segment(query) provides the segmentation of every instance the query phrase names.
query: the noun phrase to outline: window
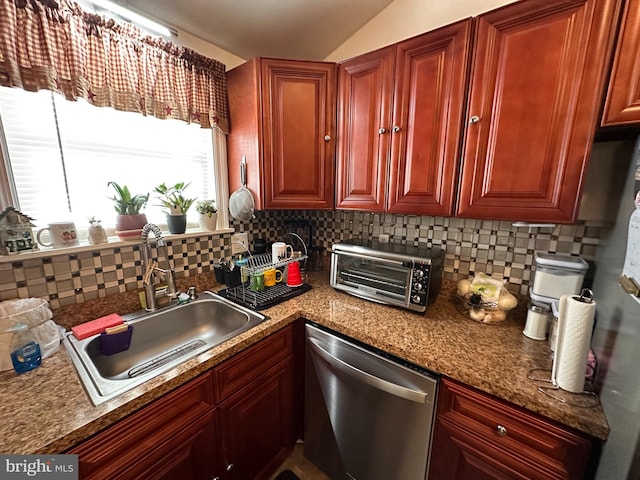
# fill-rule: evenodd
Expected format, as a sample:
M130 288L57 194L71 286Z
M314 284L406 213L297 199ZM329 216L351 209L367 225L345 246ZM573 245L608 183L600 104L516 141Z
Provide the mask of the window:
M161 225L167 222L153 192L154 187L164 182L169 185L184 181L192 183L185 193L190 197L217 199L218 208L224 207L216 196L213 131L177 120L163 120L134 113L96 107L83 101L73 102L49 91L29 92L16 88L0 87L0 143L5 154L6 181L11 191L12 204L22 212L36 219L39 228L53 221L74 220L79 227L88 225L88 217L95 216L107 227L115 224L116 213L110 198L115 193L107 184L110 180L128 186L132 193L151 193L145 212L149 221ZM197 222L195 204L188 212L189 222Z

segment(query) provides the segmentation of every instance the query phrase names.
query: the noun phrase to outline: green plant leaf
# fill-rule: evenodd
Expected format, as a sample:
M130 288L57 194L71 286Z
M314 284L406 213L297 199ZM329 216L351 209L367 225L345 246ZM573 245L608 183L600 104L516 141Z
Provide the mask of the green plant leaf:
M106 185L113 187L116 193L113 197L109 197L114 203L114 207L117 213L121 215L128 215L139 214L141 209L145 206L149 198L149 194L139 194L132 196L129 188L125 185L121 186L115 182L111 181Z

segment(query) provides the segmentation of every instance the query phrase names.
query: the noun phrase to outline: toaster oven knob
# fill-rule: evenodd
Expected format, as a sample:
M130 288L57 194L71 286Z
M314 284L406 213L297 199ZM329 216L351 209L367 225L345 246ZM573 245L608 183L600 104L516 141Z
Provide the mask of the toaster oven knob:
M417 283L415 286L415 290L420 291L424 290L423 289L423 285L421 283Z
M412 298L413 303L419 304L421 301L421 296L419 295L414 295Z
M424 271L422 270L416 270L415 274L417 278L421 278L424 277Z

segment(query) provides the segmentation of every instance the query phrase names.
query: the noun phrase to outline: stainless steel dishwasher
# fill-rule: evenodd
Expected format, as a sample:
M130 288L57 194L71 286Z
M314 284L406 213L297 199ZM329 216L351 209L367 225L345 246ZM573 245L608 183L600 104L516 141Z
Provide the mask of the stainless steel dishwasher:
M371 349L316 325L307 323L306 328L305 431L304 455L333 479L368 480L423 480L427 477L436 392L438 379L434 374Z

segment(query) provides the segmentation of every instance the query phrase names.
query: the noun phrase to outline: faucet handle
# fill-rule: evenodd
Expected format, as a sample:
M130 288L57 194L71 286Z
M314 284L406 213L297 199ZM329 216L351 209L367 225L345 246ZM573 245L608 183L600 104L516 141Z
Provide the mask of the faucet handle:
M187 295L188 295L190 300L194 300L198 297L197 296L195 292L195 286L190 286L187 291Z

